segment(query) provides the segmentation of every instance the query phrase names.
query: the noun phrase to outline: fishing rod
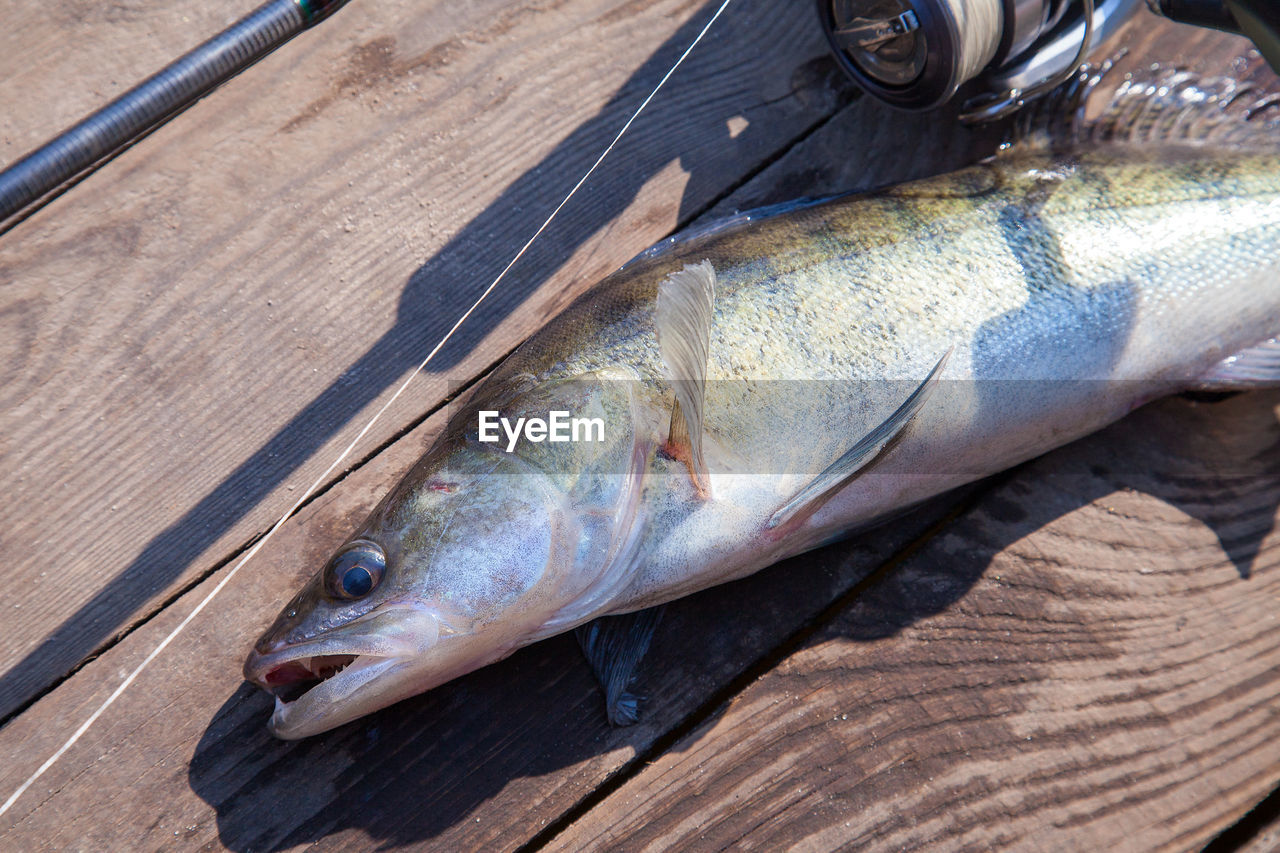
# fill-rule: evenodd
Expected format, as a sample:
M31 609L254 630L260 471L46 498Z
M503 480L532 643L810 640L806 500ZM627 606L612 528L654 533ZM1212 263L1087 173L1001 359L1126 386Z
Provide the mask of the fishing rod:
M1093 46L1105 43L1143 7L1175 21L1242 34L1254 42L1273 69L1280 73L1280 7L1271 0L817 0L820 22L839 65L865 91L890 105L907 109L930 109L950 100L964 84L977 80L981 92L966 103L962 119L983 122L1003 117L1067 79ZM74 181L303 30L329 17L348 0L269 0L264 5L0 172L0 233Z
M973 81L979 92L965 103L962 119L972 122L1002 118L1065 81L1076 70L1092 47L1107 43L1122 25L1144 9L1178 22L1225 31L1249 37L1273 69L1280 73L1280 5L1273 0L817 0L819 19L839 65L865 92L895 107L913 110L934 108L953 98L961 87Z
M26 209L38 206L79 176L113 156L187 106L306 29L322 21L345 4L348 0L269 0L254 11L0 172L0 231L9 226L3 224Z

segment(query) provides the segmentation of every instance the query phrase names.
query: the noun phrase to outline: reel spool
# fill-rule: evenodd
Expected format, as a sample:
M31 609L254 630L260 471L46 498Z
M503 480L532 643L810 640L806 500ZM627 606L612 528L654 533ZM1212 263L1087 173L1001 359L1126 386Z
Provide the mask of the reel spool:
M991 120L1019 108L1023 102L1055 86L1075 69L1091 46L1107 41L1123 22L1144 6L1144 0L817 0L820 19L838 63L864 90L888 104L907 109L928 109L946 102L967 82L981 77L988 94L970 103L965 119Z

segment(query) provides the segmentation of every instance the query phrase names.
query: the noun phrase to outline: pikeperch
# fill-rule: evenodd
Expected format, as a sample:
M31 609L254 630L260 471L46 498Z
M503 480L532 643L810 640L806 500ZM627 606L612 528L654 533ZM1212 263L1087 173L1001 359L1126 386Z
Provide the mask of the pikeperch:
M1085 121L1082 104L1099 77L1082 72L1003 154L969 169L872 193L743 217L648 251L587 293L526 342L454 410L444 434L285 609L245 662L245 676L277 695L271 730L285 739L321 732L502 658L521 646L611 614L631 613L737 578L1095 431L1155 397L1194 387L1239 388L1280 379L1280 206L1280 156L1275 124L1239 84L1173 72L1120 86L1099 118ZM607 690L610 719L634 720L634 700L622 691L654 628L652 617L593 624L579 635Z

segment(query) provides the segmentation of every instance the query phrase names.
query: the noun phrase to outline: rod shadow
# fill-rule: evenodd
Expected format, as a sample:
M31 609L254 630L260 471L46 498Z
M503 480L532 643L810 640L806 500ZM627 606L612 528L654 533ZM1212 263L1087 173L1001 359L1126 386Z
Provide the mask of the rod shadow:
M274 490L361 411L416 364L503 266L590 164L708 20L716 4L704 5L640 66L603 109L559 143L541 162L527 171L408 279L401 291L396 322L354 363L177 521L154 537L131 563L102 583L101 590L49 634L44 641L0 676L0 719L21 707L59 676L69 671L111 638L157 590L164 589L195 559ZM542 236L495 293L433 362L437 373L450 370L600 228L622 212L651 177L676 159L689 175L679 209L682 223L697 214L724 183L725 168L746 169L848 102L854 93L827 55L815 20L810 44L785 46L761 30L759 23L779 16L776 0L739 0L662 90L573 203ZM786 109L760 102L756 93L782 90ZM732 133L725 120L745 107L748 124ZM713 84L727 63L736 79L730 88ZM796 0L786 15L812 14L806 3ZM787 134L768 129L768 119L792 124Z

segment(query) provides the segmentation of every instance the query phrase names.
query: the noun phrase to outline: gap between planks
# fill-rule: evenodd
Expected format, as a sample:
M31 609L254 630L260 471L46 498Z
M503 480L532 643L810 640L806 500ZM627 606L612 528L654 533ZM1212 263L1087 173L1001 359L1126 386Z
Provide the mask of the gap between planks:
M238 559L266 533L268 527L262 527L204 571L195 575L148 611L116 633L100 647L62 675L9 712L0 717L0 727L24 712L46 695L82 670L84 666L102 655L209 578ZM476 386L495 368L520 346L521 340L420 415L415 417L334 475L317 489L287 517L292 518L384 451L426 422L436 412L446 408L456 399ZM727 188L680 219L677 225L657 242L675 236L695 222L701 219L740 189L783 158L798 145L808 139L840 115L839 110L805 129ZM109 161L105 160L58 191L58 196ZM55 197L51 196L23 215L23 220Z
M404 257L443 239L450 258L487 263L490 255L508 251L499 239L473 240L475 233L505 225L513 212L537 204L556 182L550 173L573 165L578 154L596 156L600 132L617 130L613 120L624 107L633 107L635 87L652 84L652 70L677 46L686 47L685 30L700 14L698 7L665 2L637 6L604 0L574 0L568 3L499 5L498 15L486 15L485 8L470 9L459 19L450 11L450 22L460 33L441 42L437 6L399 2L379 7L364 18L364 31L345 33L331 24L293 42L254 67L255 86L238 77L176 123L165 126L143 146L112 161L90 181L30 219L0 247L27 284L39 283L50 263L61 265L54 283L84 278L87 265L109 271L75 285L78 299L100 285L107 294L136 295L151 313L186 311L173 305L174 294L143 294L138 280L164 280L171 291L193 276L202 280L197 296L210 296L228 266L236 273L234 308L256 300L264 281L299 277L285 270L324 268L326 257L338 275L338 283L329 282L330 298L353 296L345 316L324 318L315 306L325 300L293 293L265 312L255 307L251 319L206 323L196 336L169 335L172 323L143 324L132 309L104 311L97 294L76 311L102 327L104 315L131 317L128 331L140 341L95 331L109 343L141 347L145 357L172 347L208 350L198 339L222 340L235 331L237 346L216 346L216 357L197 359L198 365L167 364L168 381L182 374L181 388L160 390L130 373L119 352L95 353L91 363L100 367L111 361L112 383L75 379L93 374L74 365L92 346L57 356L59 383L44 383L39 393L94 410L91 418L71 408L64 419L46 425L41 447L61 461L51 469L45 458L26 458L25 490L10 490L8 530L20 542L37 516L44 536L51 530L68 530L72 539L85 530L97 530L100 535L77 537L85 545L63 553L58 570L19 592L9 633L0 637L22 665L0 682L0 706L13 709L109 646L142 615L154 615L158 606L190 586L194 575L207 575L225 553L237 551L283 511L289 502L279 500L288 480L320 469L310 461L324 456L311 450L330 446L349 434L342 419L348 411L368 411L361 393L340 390L358 386L344 380L358 369L366 387L377 390L379 378L397 365L400 352L418 351L419 338L431 334L437 310L425 301L416 309L406 297L433 295L411 274L400 310L385 298L372 300L382 281L401 282L407 270L449 267L448 263L422 265L422 256ZM670 231L671 223L723 196L723 185L770 158L778 145L793 142L797 130L836 110L840 97L825 78L807 77L779 102L776 81L766 74L768 62L743 63L742 44L786 68L806 69L821 56L820 36L765 0L738 0L746 17L770 21L768 44L742 20L716 23L725 39L703 44L665 94L665 101L644 128L634 128L628 156L596 187L603 189L573 212L570 238L559 232L543 247L548 257L567 256L571 259L557 267L538 258L537 269L550 269L544 287L534 288L524 279L477 327L483 330L461 346L474 354L456 368L456 376L475 377L515 340L524 337L587 283L597 278ZM563 35L565 20L600 29L598 49L626 31L628 51L611 51L613 75L596 73L593 61L566 62L554 80L574 79L570 72L585 65L591 86L575 88L566 109L550 110L555 120L539 115L537 131L523 134L551 141L527 144L478 176L472 135L491 147L502 143L503 133L486 133L504 117L508 134L532 106L507 114L492 104L473 105L450 80L460 74L468 86L476 86L474 66L500 78L528 80L529 74L511 73L515 55L503 44L504 25L521 23L522 38L537 38L539 46L565 49L581 42L583 35ZM342 170L332 169L336 157L316 153L318 175L293 172L266 245L254 250L254 227L265 220L255 213L241 231L219 230L210 224L228 211L191 211L206 195L215 200L228 190L218 180L245 180L236 158L272 162L269 152L277 148L314 153L321 144L355 145L379 127L368 127L368 98L385 100L374 117L395 132L372 133L378 140L345 158ZM261 328L245 333L248 326L278 326L286 321L255 316L306 310L310 319L298 322L302 331L340 324L341 334L315 333L320 343L301 355L293 354L276 372L291 378L266 406L261 405L263 383L229 393L201 372L211 361L228 370L275 360L292 342ZM125 263L109 255L125 250L114 244L94 248L78 230L90 219L100 235L132 221L136 212L116 196L178 206L164 217L138 216L142 261ZM317 85L337 90L325 111L307 109L302 123L278 140L262 97L279 100L300 89L314 95ZM407 192L399 164L387 160L402 150L380 144L389 139L404 141L407 132L412 140L430 138L433 156L415 148L410 161L431 180ZM329 239L312 227L318 216L315 204L328 211L335 205L355 219L356 235ZM421 115L423 97L434 93L443 99L459 97L478 114L451 112L433 123ZM228 127L243 129L231 135L264 132L266 154L259 157L243 137L217 151L201 142L212 126L219 128L217 139L224 142ZM751 116L752 128L729 148L716 144L724 132L720 109ZM163 418L178 427L153 440L141 442L151 416L138 414L164 396ZM378 444L421 412L420 404L398 406L372 440ZM96 405L91 395L110 385L116 398L127 399L127 429L112 420L120 413ZM432 224L432 208L451 207L451 221L465 222L456 244ZM412 245L376 226L402 216L404 206L413 207L406 226ZM98 449L91 460L71 461L67 454L83 454L90 443L67 433L72 427L83 430L88 423ZM175 191L168 184L184 170L171 164L177 157L204 182ZM376 190L391 174L390 197L366 198L348 185L372 181ZM451 180L439 161L452 158L458 134L465 155ZM352 112L360 117L359 134L326 132L329 122L350 122ZM304 412L296 420L305 430L271 432L282 421L279 412ZM429 376L424 397L443 395L449 373ZM426 212L419 210L414 192L430 196L441 182L450 187L436 194ZM303 231L299 240L274 239L275 226ZM58 502L50 489L34 489L34 482L59 481ZM361 218L339 202L358 195ZM198 458L182 463L192 452L194 434L202 437ZM179 265L170 254L176 247L193 254ZM304 200L303 213L290 219L294 197ZM639 37L645 33L661 46L654 54ZM231 163L220 169L198 167L209 159ZM249 346L257 358L226 354ZM719 84L730 77L741 86L727 92ZM90 386L88 394L68 389L73 381ZM68 328L52 314L40 317L51 325ZM475 216L471 208L490 200L488 193L497 197ZM602 9L614 17L599 22L591 16ZM60 251L57 242L62 238L78 251ZM441 60L450 73L444 74L427 61ZM535 63L540 74L556 66L543 61ZM429 136L427 130L448 128L448 136ZM120 494L123 513L109 513ZM195 413L183 408L197 398L201 404ZM604 107L595 114L595 94L601 94ZM324 195L340 170L337 190ZM337 82L331 79L347 65L347 75ZM324 61L296 61L298 56L321 57ZM322 381L309 380L317 363ZM240 462L254 462L243 477ZM259 98L260 89L282 89ZM44 411L60 411L60 406L42 405ZM21 447L23 439L15 433L9 437ZM458 281L443 274L431 280ZM389 321L393 330L378 337ZM179 218L166 226L170 213ZM679 165L667 160L679 154ZM106 414L105 425L94 420Z

